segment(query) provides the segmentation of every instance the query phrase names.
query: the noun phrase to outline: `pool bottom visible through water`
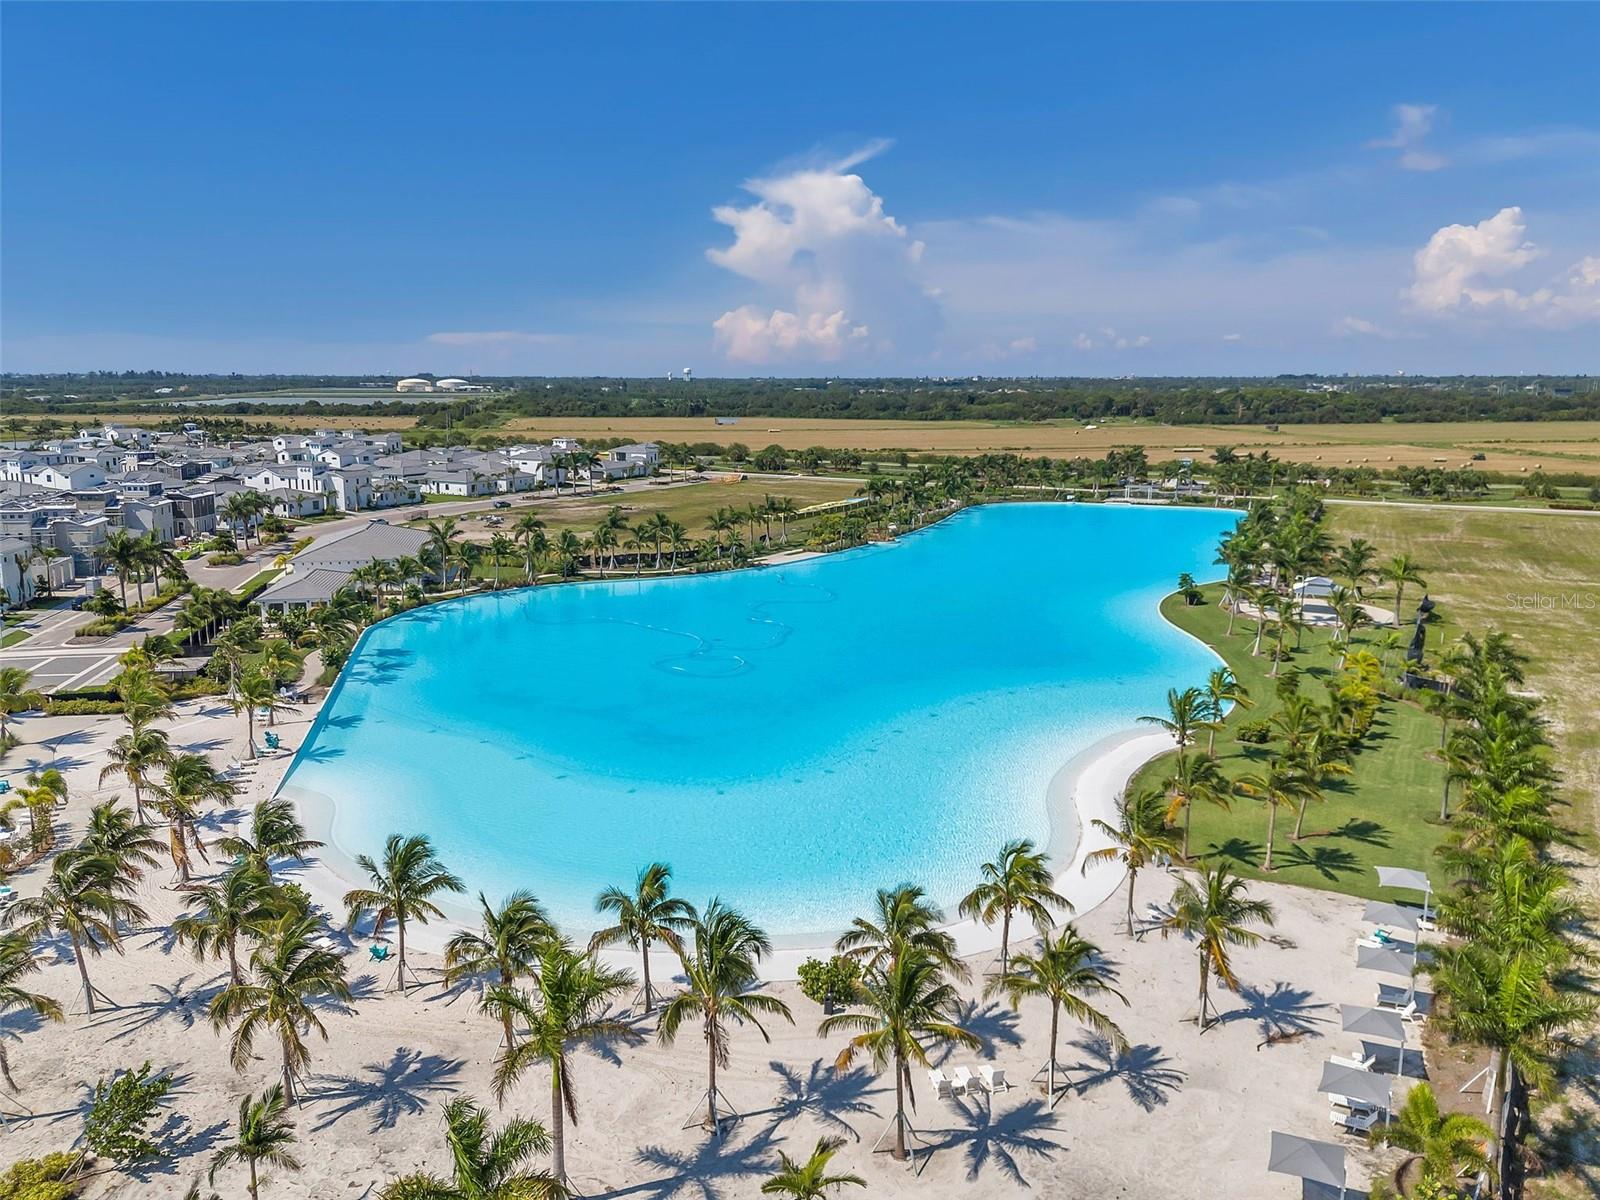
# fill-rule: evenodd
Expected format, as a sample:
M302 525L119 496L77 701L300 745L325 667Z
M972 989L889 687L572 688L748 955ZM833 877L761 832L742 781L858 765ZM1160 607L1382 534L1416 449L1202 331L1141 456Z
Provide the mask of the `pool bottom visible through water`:
M592 900L607 885L627 887L646 862L670 863L676 892L699 904L718 894L782 939L838 930L869 906L874 889L916 881L950 911L975 880L978 864L1015 836L1051 844L1061 867L1077 835L1069 813L1053 832L1045 793L1063 764L1098 741L1164 709L1167 688L1201 684L1216 658L1159 617L1158 602L1182 572L1210 576L1218 537L1238 519L1232 511L1060 504L973 507L898 541L779 566L659 580L625 579L500 592L428 606L369 629L292 764L284 787L329 834L331 863L378 852L387 833L428 833L448 866L492 900L520 886L534 890L563 928L580 935L596 926Z

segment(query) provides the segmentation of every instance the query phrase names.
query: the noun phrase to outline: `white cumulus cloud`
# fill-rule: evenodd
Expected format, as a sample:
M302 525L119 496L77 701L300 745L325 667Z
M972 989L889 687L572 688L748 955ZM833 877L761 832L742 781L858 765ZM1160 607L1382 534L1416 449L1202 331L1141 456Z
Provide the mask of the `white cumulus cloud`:
M1436 105L1405 104L1395 104L1391 111L1395 121L1395 131L1388 137L1371 141L1368 146L1400 150L1399 165L1408 170L1431 171L1447 165L1447 159L1426 148L1424 143L1433 128L1438 110Z
M745 182L754 203L713 208L713 217L733 231L732 245L707 250L709 261L759 285L766 303L744 304L713 321L716 344L729 358L745 362L766 362L797 358L835 359L850 348L894 349L914 354L924 350L939 321L937 303L920 280L923 243L910 237L905 227L885 210L883 201L853 169L887 147L880 141L840 160Z
M1600 258L1586 257L1571 266L1561 278L1529 290L1497 282L1519 274L1545 253L1526 236L1527 228L1521 208L1511 205L1475 225L1449 225L1438 230L1414 257L1414 279L1404 296L1413 308L1425 314L1440 316L1466 313L1499 314L1558 328L1600 318Z

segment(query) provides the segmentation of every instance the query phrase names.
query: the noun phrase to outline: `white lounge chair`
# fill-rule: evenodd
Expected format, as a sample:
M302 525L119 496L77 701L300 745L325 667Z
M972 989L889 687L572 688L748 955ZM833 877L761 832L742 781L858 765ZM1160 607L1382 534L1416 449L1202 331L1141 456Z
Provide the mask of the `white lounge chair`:
M1006 1079L1004 1070L987 1065L982 1065L979 1070L982 1083L986 1090L992 1094L1004 1090L1009 1090L1010 1085Z
M1331 1056L1329 1061L1336 1064L1370 1072L1376 1060L1374 1055L1362 1049L1355 1054L1347 1057Z
M1336 1125L1350 1132L1366 1135L1377 1123L1381 1115L1380 1111L1374 1108L1349 1108L1334 1107L1330 1111L1330 1120Z
M977 1080L966 1066L957 1066L953 1072L952 1083L953 1090L957 1093L967 1095L974 1094L977 1089Z
M953 1099L954 1093L951 1082L940 1069L933 1069L928 1072L929 1082L934 1092L935 1097L941 1099Z

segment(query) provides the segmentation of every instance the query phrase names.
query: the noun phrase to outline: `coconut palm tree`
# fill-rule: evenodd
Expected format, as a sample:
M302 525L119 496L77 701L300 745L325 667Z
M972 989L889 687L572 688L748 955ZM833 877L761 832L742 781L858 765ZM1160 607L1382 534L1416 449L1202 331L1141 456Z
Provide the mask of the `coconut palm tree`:
M344 895L348 926L353 927L368 913L374 914L374 936L379 938L391 918L397 924L397 987L404 991L406 966L405 937L407 922L427 924L431 918L444 916L430 898L442 892L464 893L465 888L460 879L444 868L427 837L392 835L386 841L381 867L366 855L358 856L355 863L370 876L372 887L351 890Z
M649 864L639 872L631 893L615 887L608 888L597 897L595 904L597 912L615 914L614 924L595 932L589 944L590 951L625 942L640 952L642 974L641 995L643 1011L647 1015L652 1011L655 996L651 982L649 953L652 943L661 942L682 956L681 935L692 927L694 911L689 902L670 896L671 866L660 862Z
M449 564L455 558L456 541L460 536L455 517L438 518L425 521L425 530L428 538L427 545L433 552L439 563L441 586L449 586Z
M243 984L243 976L238 956L239 937L258 930L281 914L275 888L269 876L256 864L244 860L224 872L216 882L196 887L192 892L200 911L181 915L172 923L172 931L178 943L189 945L199 960L227 957L231 984Z
M102 784L108 777L121 773L133 789L136 820L144 824L143 794L145 788L151 786L151 773L170 764L173 756L167 734L160 729L139 721L128 732L118 737L106 753L107 763L98 776Z
M1069 915L1073 910L1071 903L1055 891L1046 853L1036 850L1031 839L1017 839L1004 844L995 860L981 864L979 884L960 901L958 912L964 918L976 920L989 927L998 919L1002 926L999 974L1006 975L1012 919L1019 912L1030 918L1041 935L1055 923L1051 908L1061 909Z
M1180 882L1172 899L1172 913L1162 925L1163 938L1176 934L1195 941L1199 966L1199 1005L1198 1024L1202 1034L1208 1027L1209 983L1213 974L1224 987L1233 990L1237 985L1229 949L1257 945L1264 937L1251 926L1275 924L1275 913L1269 902L1248 897L1244 880L1230 871L1225 863L1205 869L1198 884L1187 877Z
M126 585L129 578L135 574L140 565L139 538L123 528L109 532L101 549L101 554L116 575L119 582L123 610L127 608Z
M26 1010L46 1020L62 1021L64 1017L60 1004L49 996L28 991L20 982L41 969L32 937L22 931L12 931L0 936L0 1018L13 1011ZM11 1073L5 1037L0 1034L0 1076L13 1091L18 1090Z
M245 982L230 984L213 996L208 1013L215 1028L232 1027L230 1055L235 1071L245 1071L252 1060L256 1036L266 1035L277 1039L281 1054L281 1087L289 1103L296 1100L296 1081L309 1065L310 1055L304 1037L313 1031L326 1040L328 1034L320 1016L325 998L347 1005L353 998L345 979L344 957L333 951L316 948L311 940L320 927L318 917L290 912L262 930L262 941L252 953Z
M1044 1068L1046 1096L1051 1107L1057 1102L1057 1050L1061 1012L1111 1041L1120 1054L1128 1044L1120 1028L1102 1011L1094 1007L1089 997L1111 996L1128 1005L1126 997L1114 987L1115 971L1102 959L1099 948L1085 939L1069 924L1056 938L1045 938L1037 952L1019 954L1006 974L991 981L985 993L1004 992L1016 1010L1024 998L1042 998L1049 1002L1051 1015L1049 1058Z
M1260 800L1268 810L1266 849L1262 870L1268 872L1272 870L1276 815L1280 807L1304 806L1311 799L1321 799L1321 789L1302 767L1286 755L1275 755L1268 763L1266 770L1243 774L1234 781L1235 790L1240 794Z
M448 987L481 976L495 975L498 987L510 989L519 978L532 974L537 967L541 951L557 935L543 907L531 892L519 889L505 899L496 911L481 891L478 896L482 917L479 931L462 930L452 937L446 947L444 981ZM506 1010L502 1018L505 1045L509 1048L515 1044L512 1013Z
M752 1024L766 1041L771 1040L760 1020L761 1015L778 1016L793 1024L792 1013L781 999L758 992L757 963L772 950L768 936L748 918L714 898L701 913L691 910L688 941L681 956L687 988L670 999L663 1008L658 1027L658 1041L670 1047L686 1022L699 1020L708 1053L707 1124L714 1134L719 1130L717 1068L729 1065L730 1025Z
M1168 803L1166 821L1169 826L1175 822L1180 812L1183 816L1183 830L1180 848L1181 856L1187 861L1190 856L1190 843L1193 810L1197 803L1204 802L1227 808L1231 789L1216 760L1206 756L1180 756L1175 760L1173 772L1163 784Z
M1394 1172L1395 1185L1399 1189L1415 1167L1417 1174L1410 1191L1416 1195L1443 1196L1455 1194L1460 1178L1493 1172L1486 1150L1493 1134L1486 1123L1473 1116L1461 1113L1442 1113L1430 1083L1415 1083L1393 1119L1373 1128L1368 1135L1373 1144L1395 1146L1409 1152Z
M511 558L515 554L516 546L504 533L495 532L490 538L487 544L487 552L491 560L494 574L493 588L497 590L501 587L500 566L502 560Z
M223 778L203 754L183 753L174 756L167 765L163 781L157 789L156 807L169 823L169 848L174 867L183 883L188 883L191 873L190 848L209 861L197 824L202 804L222 802L232 798L237 790L234 784Z
M1135 934L1135 882L1139 870L1181 853L1178 844L1167 832L1167 800L1161 789L1148 788L1133 797L1122 796L1118 809L1119 817L1115 827L1097 818L1091 820L1091 826L1111 841L1112 845L1087 853L1081 871L1086 874L1091 866L1110 862L1121 863L1128 876L1126 919L1127 934L1131 937Z
M548 552L548 539L544 532L544 522L532 513L525 513L518 518L512 528L513 539L522 550L524 557L525 574L529 582L533 582L536 561Z
M850 929L837 940L835 947L837 953L860 962L865 970L879 967L909 950L925 953L955 978L966 978L969 969L959 957L955 939L943 929L945 915L942 909L927 898L924 889L917 885L903 884L893 889L880 889L875 893L874 912L871 918L857 917L852 921Z
M24 807L28 813L30 829L30 841L33 847L43 849L53 844L54 836L53 811L68 798L68 787L64 775L53 766L42 771L30 771L14 799L6 803L6 811L15 806Z
M1402 623L1401 609L1405 587L1409 584L1426 587L1426 581L1421 573L1426 569L1407 554L1402 553L1393 557L1378 570L1378 578L1394 585L1395 599L1394 620L1397 627Z
M92 985L87 968L87 956L99 956L107 947L121 953L122 927L148 919L145 910L128 896L135 886L112 857L72 848L57 856L39 895L15 901L4 918L8 926L19 926L32 939L54 931L69 939L82 984L87 1014L96 1013L96 1000L104 997Z
M762 1194L785 1196L793 1200L824 1200L829 1190L849 1185L866 1187L866 1181L855 1173L829 1174L830 1160L845 1143L843 1137L821 1137L809 1157L803 1164L779 1150L780 1170L760 1185Z
M136 819L134 815L113 800L108 800L92 807L81 848L95 854L107 856L117 863L119 872L132 881L142 880L144 869L155 866L161 842L152 835L149 827Z
M577 534L572 529L563 529L558 533L552 549L559 565L562 578L568 578L576 574L585 552L585 546Z
M526 991L500 985L485 996L484 1009L503 1017L522 1020L528 1034L517 1044L507 1046L497 1059L494 1077L495 1095L500 1102L523 1074L537 1063L548 1063L551 1080L551 1173L558 1182L566 1183L564 1151L565 1121L577 1121L577 1099L569 1050L575 1046L599 1044L639 1037L626 1022L606 1015L607 1002L615 994L635 984L630 972L607 968L559 939L546 939L537 964L535 989Z
M267 873L273 859L290 859L303 865L307 860L307 854L322 847L323 843L309 838L295 812L292 802L283 797L270 797L257 803L253 811L248 835L238 834L222 838L218 843L223 852L251 862Z
M1373 575L1373 565L1377 552L1375 547L1362 538L1352 538L1349 542L1337 549L1333 556L1331 566L1336 576L1344 578L1359 601L1363 583Z
M0 745L5 744L9 736L8 721L12 715L42 706L43 695L32 687L30 673L21 667L3 666L0 670Z
M257 1173L262 1166L272 1166L291 1171L300 1169L301 1164L288 1149L297 1141L293 1125L285 1116L287 1102L281 1085L273 1085L257 1099L247 1096L240 1101L236 1139L213 1154L207 1181L214 1182L219 1170L236 1162L244 1163L248 1171L247 1193L251 1200L257 1200L261 1184L265 1182Z
M1177 744L1178 754L1181 758L1188 747L1192 745L1199 730L1207 727L1210 721L1206 694L1199 689L1191 687L1180 692L1176 689L1169 689L1167 699L1169 710L1168 716L1141 716L1139 721L1160 726L1173 736Z
M381 1200L565 1200L569 1192L552 1174L525 1169L528 1159L550 1152L549 1134L536 1120L514 1119L497 1132L490 1130L487 1111L465 1096L454 1098L444 1109L445 1138L452 1164L452 1178L421 1172L395 1178L379 1192Z
M923 952L908 951L872 970L856 981L852 1003L862 1011L836 1013L823 1019L817 1033L823 1038L842 1032L855 1033L836 1058L835 1069L848 1070L858 1054L868 1054L876 1070L893 1069L896 1096L894 1157L903 1161L907 1156L905 1104L908 1098L914 1099L910 1073L913 1065L927 1066L929 1045L956 1045L974 1049L982 1045L978 1037L959 1023L959 993L946 978L938 962Z
M1231 708L1248 709L1254 705L1246 689L1226 666L1213 668L1209 675L1203 697L1203 723L1208 735L1207 756L1215 758L1215 737Z

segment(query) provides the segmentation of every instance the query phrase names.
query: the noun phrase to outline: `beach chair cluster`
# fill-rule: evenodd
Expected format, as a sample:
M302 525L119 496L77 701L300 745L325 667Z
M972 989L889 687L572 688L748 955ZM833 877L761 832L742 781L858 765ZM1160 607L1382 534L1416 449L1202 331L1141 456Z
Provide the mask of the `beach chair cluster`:
M928 1071L929 1082L937 1099L953 1099L959 1096L990 1095L1009 1089L1004 1070L987 1065L982 1065L975 1076L967 1066L957 1066L948 1078L940 1068Z

